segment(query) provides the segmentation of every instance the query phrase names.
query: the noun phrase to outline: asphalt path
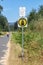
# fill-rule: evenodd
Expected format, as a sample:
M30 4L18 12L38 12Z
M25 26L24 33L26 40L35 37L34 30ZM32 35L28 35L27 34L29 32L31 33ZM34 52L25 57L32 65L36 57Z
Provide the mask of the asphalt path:
M7 49L7 44L9 40L9 36L8 38L6 34L5 36L1 37L0 38L0 60L1 60L3 56L4 58L5 52ZM0 65L2 65L1 63Z

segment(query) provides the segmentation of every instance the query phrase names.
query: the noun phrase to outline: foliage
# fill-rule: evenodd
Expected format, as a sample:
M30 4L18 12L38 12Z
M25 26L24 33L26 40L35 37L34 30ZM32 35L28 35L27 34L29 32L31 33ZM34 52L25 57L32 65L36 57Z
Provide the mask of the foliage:
M32 10L28 16L27 17L28 23L34 20L35 21L39 19L39 18L43 16L43 6L42 4L38 10L38 13L36 10L32 9Z
M0 4L0 15L3 10L3 8Z
M28 23L30 23L32 21L38 20L39 16L37 11L36 13L36 10L32 9L32 10L28 16L27 17Z
M6 17L1 15L0 18L0 30L3 31L8 31L9 30L8 26L8 22Z
M14 30L17 30L18 28L17 22L18 22L17 20L14 24Z
M10 31L14 31L14 25L9 25Z
M3 12L3 7L0 5L0 31L9 31L9 27L7 18L1 14L2 10Z
M41 5L38 12L40 15L41 16L43 16L43 5Z
M36 42L43 39L43 36L42 38L41 33L37 32L24 32L24 42L27 44L31 42L32 41L36 41ZM17 33L12 33L12 37L15 42L18 43L20 43L21 45L22 41L21 42L22 38L22 33L20 32L15 32ZM16 40L14 40L14 39L15 39Z

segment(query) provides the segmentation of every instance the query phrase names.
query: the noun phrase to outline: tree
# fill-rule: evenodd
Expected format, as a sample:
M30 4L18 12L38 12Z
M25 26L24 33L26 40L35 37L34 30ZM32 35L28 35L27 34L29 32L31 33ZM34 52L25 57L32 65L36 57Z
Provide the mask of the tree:
M27 18L29 23L31 21L34 19L35 21L36 10L32 9L32 10Z
M0 0L0 1L4 1L2 0Z
M0 15L3 10L3 8L0 4Z
M41 5L38 12L40 16L43 16L43 5Z
M9 30L8 26L8 22L7 18L1 15L0 18L0 29L3 31L8 31Z
M34 20L34 21L37 20L38 20L39 16L37 11L36 13L36 10L32 9L32 10L28 16L27 17L28 23Z
M18 22L17 20L14 24L14 30L17 30L18 28L17 22Z

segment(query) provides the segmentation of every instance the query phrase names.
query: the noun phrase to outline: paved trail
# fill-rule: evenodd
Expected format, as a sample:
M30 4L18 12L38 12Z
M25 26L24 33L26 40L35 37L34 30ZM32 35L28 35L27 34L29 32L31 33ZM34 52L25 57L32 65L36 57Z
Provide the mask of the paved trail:
M0 65L5 65L3 63L3 59L7 49L8 49L7 44L9 40L9 36L8 38L6 34L4 37L0 37Z

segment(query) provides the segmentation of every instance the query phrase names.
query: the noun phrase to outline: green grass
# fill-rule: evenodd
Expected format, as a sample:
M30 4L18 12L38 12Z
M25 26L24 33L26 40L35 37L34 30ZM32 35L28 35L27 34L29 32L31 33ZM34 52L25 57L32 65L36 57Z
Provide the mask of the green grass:
M41 56L39 55L43 53L41 53L43 50L43 37L40 32L32 32L28 31L30 32L24 32L24 48L27 52L28 56L28 58L31 57L31 58L34 57L32 58L36 57L36 58ZM22 46L22 33L20 32L14 32L16 33L12 33L12 41L17 44L20 44L21 48Z
M43 49L43 36L42 38L41 33L37 32L24 32L24 47L25 49L29 49L30 50L31 48L31 52L33 49L33 51L37 51L38 50ZM20 32L15 32L17 33L12 33L12 38L13 42L21 44L19 45L22 46L22 33Z
M22 34L20 33L19 33L15 32L17 33L12 33L12 38L13 42L18 43L21 45L22 44L21 40L22 42L22 36L21 38Z
M1 32L0 35L3 35Z
M24 55L25 55L24 60L22 61L22 59L17 56L21 54L21 51L20 50L22 46L22 33L17 31L17 32L12 32L12 39L11 39L11 49L10 49L9 65L12 65L13 64L13 65L16 65L17 64L17 65L22 65L23 64L23 65L43 65L43 33L42 34L39 32L28 31L28 32L27 31L26 32L24 32L24 50L26 50L26 52L24 52ZM18 47L19 44L21 45ZM17 62L17 60L19 61ZM18 62L20 62L18 63ZM20 46L21 46L21 47ZM19 52L18 51L19 51ZM17 59L18 58L18 59ZM15 61L16 61L16 62ZM20 63L20 64L19 64Z
M7 34L7 32L0 32L0 36L3 36Z
M3 36L5 34L2 32L0 32L0 36Z

